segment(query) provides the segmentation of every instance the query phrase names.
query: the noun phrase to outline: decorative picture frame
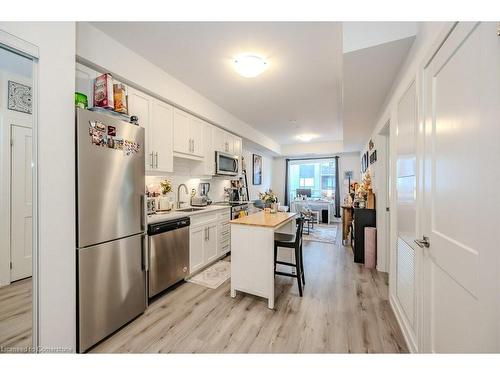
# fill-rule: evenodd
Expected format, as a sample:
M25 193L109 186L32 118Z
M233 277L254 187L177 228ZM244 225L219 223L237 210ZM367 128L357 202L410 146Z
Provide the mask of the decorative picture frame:
M261 155L253 154L253 163L252 184L255 185L261 185L262 183L262 157Z
M32 114L32 87L13 81L8 80L8 98L7 109L10 110L28 114Z

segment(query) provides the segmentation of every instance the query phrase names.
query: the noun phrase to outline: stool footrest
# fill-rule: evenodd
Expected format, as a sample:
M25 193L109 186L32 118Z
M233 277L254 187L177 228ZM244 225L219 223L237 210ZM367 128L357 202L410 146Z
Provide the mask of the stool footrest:
M276 261L276 264L284 265L288 266L297 267L297 265L293 263L286 262L280 261Z

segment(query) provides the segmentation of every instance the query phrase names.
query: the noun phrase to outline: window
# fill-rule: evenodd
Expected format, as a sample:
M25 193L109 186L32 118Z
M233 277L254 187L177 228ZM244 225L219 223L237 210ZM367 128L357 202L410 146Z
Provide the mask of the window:
M297 192L299 189L299 195L304 195L304 189L310 189L312 199L333 199L335 190L335 158L326 158L324 159L300 160L290 160L288 166L288 201L294 200L297 196Z

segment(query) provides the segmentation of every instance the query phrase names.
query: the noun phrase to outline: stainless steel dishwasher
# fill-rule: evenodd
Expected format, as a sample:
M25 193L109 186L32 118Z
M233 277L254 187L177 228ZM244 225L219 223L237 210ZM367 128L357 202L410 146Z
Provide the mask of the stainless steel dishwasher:
M152 297L185 278L189 272L189 231L190 219L187 217L148 225L149 249L148 297Z

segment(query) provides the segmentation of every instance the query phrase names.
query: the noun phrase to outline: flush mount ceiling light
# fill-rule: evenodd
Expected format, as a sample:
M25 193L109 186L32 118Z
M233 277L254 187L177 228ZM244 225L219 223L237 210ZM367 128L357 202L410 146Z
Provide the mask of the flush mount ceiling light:
M312 140L312 139L317 137L316 135L312 134L301 134L296 137L297 139L304 142L308 142Z
M242 76L248 78L252 78L257 76L264 72L267 69L268 65L264 58L261 57L254 54L241 54L234 58L234 66L236 71Z

